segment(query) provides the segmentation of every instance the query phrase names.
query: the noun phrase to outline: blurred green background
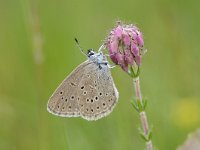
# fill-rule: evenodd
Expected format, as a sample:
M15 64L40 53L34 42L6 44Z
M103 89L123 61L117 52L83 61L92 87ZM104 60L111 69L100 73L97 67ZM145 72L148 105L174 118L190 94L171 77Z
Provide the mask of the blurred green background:
M75 45L74 37L77 37L83 48L98 48L117 20L121 20L127 23L133 23L137 25L144 34L145 46L149 51L143 58L141 74L141 87L143 96L148 98L148 104L147 113L150 124L153 126L153 143L157 149L163 150L176 149L177 146L183 143L186 138L188 133L193 131L200 126L200 41L200 16L199 1L193 0L179 1L181 0L125 0L121 1L111 0L86 0L82 1L78 0L71 1L67 0L35 0L31 1L25 0L0 0L0 150L55 150L59 149L72 150L141 150L146 148L138 133L138 128L140 125L138 114L130 104L130 100L135 96L131 79L119 68L112 69L113 77L120 94L119 102L112 113L107 117L95 122L89 122L79 118L61 118L53 116L46 111L46 106L48 99L59 84L75 67L86 59Z

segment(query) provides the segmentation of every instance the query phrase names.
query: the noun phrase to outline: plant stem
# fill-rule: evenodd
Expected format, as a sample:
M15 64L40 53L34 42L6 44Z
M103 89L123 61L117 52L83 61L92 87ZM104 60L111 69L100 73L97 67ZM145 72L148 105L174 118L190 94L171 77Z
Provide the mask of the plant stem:
M139 76L135 78L133 78L133 82L135 90L136 99L136 103L140 103L140 104L143 108L140 112L139 110L140 115L140 119L143 131L142 131L143 133L141 134L145 137L147 150L153 150L153 144L152 146L151 136L149 136L151 133L150 134L151 130L150 132L149 127L147 116L145 110L144 101L142 100L142 96L140 86Z

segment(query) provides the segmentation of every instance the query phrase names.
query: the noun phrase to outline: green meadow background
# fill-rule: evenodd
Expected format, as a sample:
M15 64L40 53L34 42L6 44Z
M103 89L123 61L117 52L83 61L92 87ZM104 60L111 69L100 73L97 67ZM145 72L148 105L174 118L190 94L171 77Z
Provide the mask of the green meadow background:
M150 123L153 128L153 143L157 150L171 150L175 149L184 142L188 134L200 127L200 7L200 2L196 0L187 0L183 1L177 0L125 0L121 1L113 0L34 0L0 0L0 150L97 150L141 150L145 149L144 142L138 133L138 129L140 125L138 113L131 107L130 100L135 97L131 78L118 67L112 69L112 74L120 95L119 101L114 110L109 116L100 120L93 122L89 122L80 118L62 118L54 116L48 113L46 109L47 102L52 93L59 84L75 67L86 59L75 45L74 38L76 36L84 49L92 48L97 49L118 20L137 25L144 34L145 46L149 52L143 57L141 75L141 89L144 97L148 99L147 115Z

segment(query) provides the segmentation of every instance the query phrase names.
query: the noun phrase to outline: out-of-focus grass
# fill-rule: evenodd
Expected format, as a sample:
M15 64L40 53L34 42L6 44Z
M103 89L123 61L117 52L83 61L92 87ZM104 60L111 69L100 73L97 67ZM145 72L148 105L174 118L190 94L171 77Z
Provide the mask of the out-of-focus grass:
M57 1L49 0L44 0L38 1L38 12L41 28L40 28L43 39L43 47L41 55L43 61L38 64L36 60L36 51L33 49L31 24L30 20L33 1L0 0L0 149L8 150L63 149L75 150L84 149L90 150L111 149L120 150L125 149L144 149L144 144L138 133L139 119L136 112L132 108L130 104L130 100L133 96L133 89L130 78L118 68L112 70L113 77L120 93L120 97L119 102L112 114L101 120L94 122L88 122L79 118L62 118L54 117L46 111L46 104L49 97L57 86L64 78L68 74L80 63L86 59L79 51L74 42L74 37L77 37L84 48L98 48L109 31L113 26L116 20L120 19L129 23L136 23L144 33L145 43L148 53L144 56L141 73L141 86L143 95L148 97L148 107L147 111L150 123L153 123L153 142L156 147L163 150L175 149L180 144L184 141L188 132L192 131L200 126L200 120L197 114L200 108L200 82L199 78L200 74L200 47L199 43L200 27L199 2L194 0L181 2L172 0L166 1L159 1L155 0L145 1L136 1L128 0L117 2L113 0L94 1L90 0L82 1L76 1L61 0Z

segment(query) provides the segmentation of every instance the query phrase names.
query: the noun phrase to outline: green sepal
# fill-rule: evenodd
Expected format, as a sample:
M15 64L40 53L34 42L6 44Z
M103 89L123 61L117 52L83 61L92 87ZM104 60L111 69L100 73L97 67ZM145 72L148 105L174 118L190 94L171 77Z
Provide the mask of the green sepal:
M131 65L129 68L129 69L128 73L130 77L134 78L135 77L135 73Z
M138 65L137 69L136 74L133 68L133 66L130 66L128 71L128 75L133 78L137 78L139 76L140 72L140 67Z
M137 71L135 75L135 79L136 78L139 76L140 72L140 67L138 65Z

